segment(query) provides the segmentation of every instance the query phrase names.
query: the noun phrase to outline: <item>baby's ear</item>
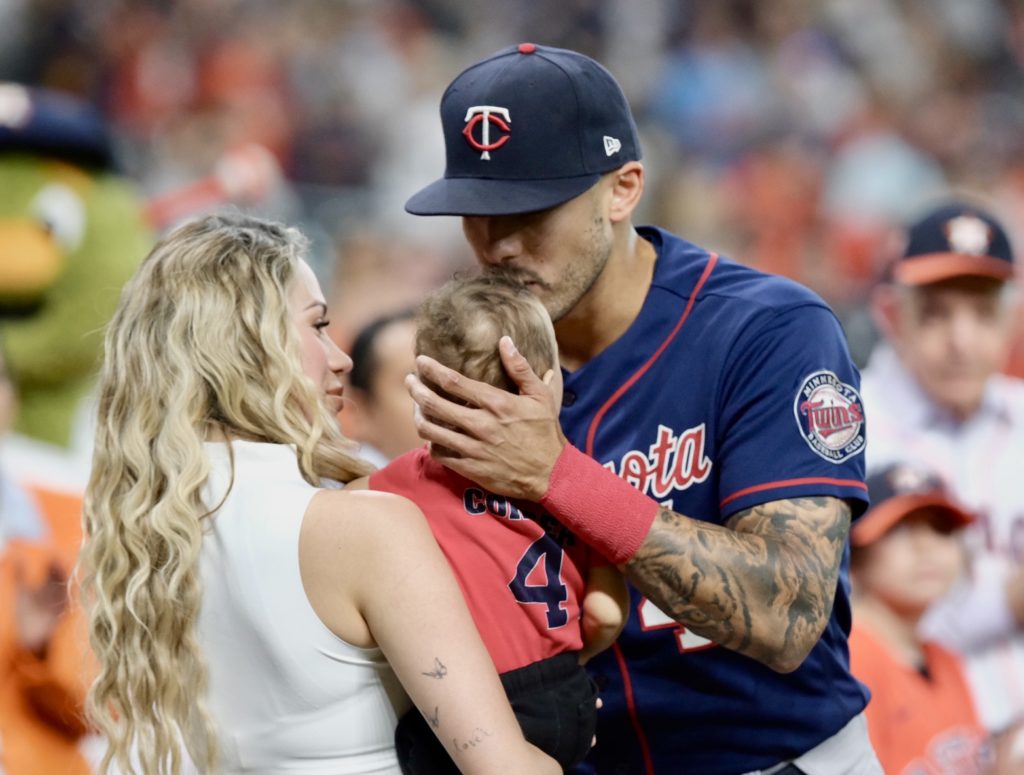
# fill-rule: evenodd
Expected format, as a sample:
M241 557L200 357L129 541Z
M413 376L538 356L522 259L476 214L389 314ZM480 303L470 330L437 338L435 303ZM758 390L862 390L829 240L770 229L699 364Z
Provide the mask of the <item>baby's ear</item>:
M542 376L542 382L546 385L550 385L555 375L554 369L550 369Z

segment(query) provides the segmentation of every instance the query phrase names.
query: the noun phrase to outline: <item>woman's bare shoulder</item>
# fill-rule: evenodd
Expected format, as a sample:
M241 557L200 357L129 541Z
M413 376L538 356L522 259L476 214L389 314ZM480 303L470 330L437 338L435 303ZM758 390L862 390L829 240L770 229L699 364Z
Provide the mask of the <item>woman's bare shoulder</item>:
M365 489L324 489L315 495L307 508L303 525L303 532L328 540L333 537L346 536L350 538L361 536L369 538L401 528L405 530L425 525L423 514L413 502L401 495Z

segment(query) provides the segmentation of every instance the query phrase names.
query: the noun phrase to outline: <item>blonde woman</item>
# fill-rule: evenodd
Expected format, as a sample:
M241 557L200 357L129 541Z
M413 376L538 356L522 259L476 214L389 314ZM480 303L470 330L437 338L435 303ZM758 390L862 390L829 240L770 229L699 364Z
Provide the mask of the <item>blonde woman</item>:
M305 240L293 229L243 216L212 216L185 224L160 241L129 283L107 333L93 471L87 494L83 563L92 643L101 667L89 697L89 712L111 743L102 769L116 765L126 773L178 773L186 751L202 772L398 773L392 734L408 693L464 773L558 772L554 762L526 743L443 556L418 508L398 496L325 488L328 480L345 482L368 472L335 424L350 359L326 336L326 305L316 277L303 259Z

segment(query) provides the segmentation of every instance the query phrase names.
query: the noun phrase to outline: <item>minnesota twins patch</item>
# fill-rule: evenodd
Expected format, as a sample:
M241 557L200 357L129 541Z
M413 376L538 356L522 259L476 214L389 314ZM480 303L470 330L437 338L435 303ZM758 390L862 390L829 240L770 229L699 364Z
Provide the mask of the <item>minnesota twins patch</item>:
M794 400L794 414L799 429L805 441L819 456L833 463L838 464L863 451L865 446L864 418L863 405L856 389L840 380L832 371L820 370L804 378Z

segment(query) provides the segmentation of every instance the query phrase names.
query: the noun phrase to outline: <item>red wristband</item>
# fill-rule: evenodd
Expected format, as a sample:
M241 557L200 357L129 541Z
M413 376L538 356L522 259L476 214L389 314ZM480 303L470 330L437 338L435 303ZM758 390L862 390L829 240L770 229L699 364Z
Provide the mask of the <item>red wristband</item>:
M547 491L539 502L553 516L614 563L620 564L629 560L644 541L659 510L659 504L571 445L566 443L551 473Z

